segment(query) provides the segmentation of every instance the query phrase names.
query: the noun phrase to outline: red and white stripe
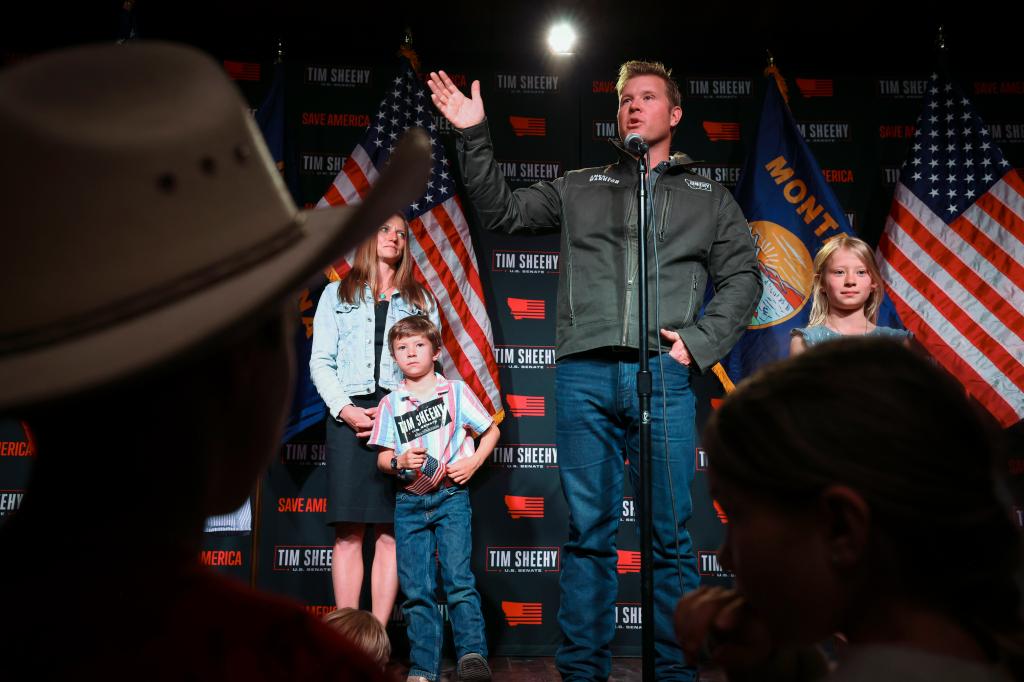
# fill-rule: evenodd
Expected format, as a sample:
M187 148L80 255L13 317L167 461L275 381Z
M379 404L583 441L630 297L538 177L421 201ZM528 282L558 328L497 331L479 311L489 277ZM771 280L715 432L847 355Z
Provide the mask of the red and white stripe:
M884 234L879 244L880 266L891 297L905 325L947 370L956 375L970 393L1006 427L1024 419L1024 210L1024 179L1013 169L962 214L947 223L902 184L898 185Z
M414 274L431 292L438 302L443 345L441 361L446 377L463 380L498 423L504 416L500 394L497 364L493 352L493 338L476 259L469 234L469 228L458 198L453 196L409 223L413 238L408 244L415 261ZM361 201L378 177L377 171L361 146L357 146L318 204L319 207L352 204ZM327 274L331 280L342 279L351 268L351 252L329 268Z

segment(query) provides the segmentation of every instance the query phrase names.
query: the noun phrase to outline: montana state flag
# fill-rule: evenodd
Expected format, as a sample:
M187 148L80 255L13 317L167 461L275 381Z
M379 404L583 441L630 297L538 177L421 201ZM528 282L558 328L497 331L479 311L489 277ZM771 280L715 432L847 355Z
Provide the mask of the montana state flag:
M811 305L814 256L826 241L843 233L852 234L847 218L801 134L775 79L769 76L761 116L752 150L748 155L734 194L749 223L756 246L763 287L763 293L745 334L722 363L729 380L736 382L768 363L788 356L791 328L806 326ZM878 323L902 327L887 318Z

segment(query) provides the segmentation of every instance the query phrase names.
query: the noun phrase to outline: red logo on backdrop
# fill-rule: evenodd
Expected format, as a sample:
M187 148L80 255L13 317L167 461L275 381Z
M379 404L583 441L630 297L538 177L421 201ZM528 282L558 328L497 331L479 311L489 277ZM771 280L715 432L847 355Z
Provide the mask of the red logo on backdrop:
M514 320L528 319L541 320L545 319L546 315L546 304L544 300L526 299L508 297L507 304Z
M797 86L803 97L807 98L822 97L832 97L834 93L834 81L831 79L806 79L796 78Z
M507 394L506 398L513 417L543 417L545 414L545 400L544 396L530 396Z
M827 183L835 183L846 184L854 182L854 174L852 170L848 169L823 169L822 173Z
M529 518L544 518L544 497L538 497L505 495L504 498L505 504L512 519Z
M1024 81L1004 81L1000 82L994 81L974 82L974 94L989 95L1003 94L1001 95L1015 94L1019 95L1024 94Z
M616 91L615 82L613 81L608 81L596 80L592 82L592 93L610 93Z
M717 501L718 500L713 500L713 506L719 520L722 524L728 524L728 518L724 510L721 506Z
M242 555L240 551L225 551L212 550L208 551L201 551L200 560L203 565L210 566L242 566Z
M261 67L259 63L234 61L225 60L223 63L225 70L230 78L237 81L259 81L261 78Z
M467 82L467 76L463 73L452 73L445 71L446 74L453 84L462 89L465 89ZM425 83L429 78L429 71L425 71L420 74L420 80Z
M327 511L327 497L310 498L302 497L281 497L278 501L277 511L281 513L302 512L323 513Z
M520 625L541 625L543 620L542 603L518 602L502 601L501 605L507 624L511 627L516 627Z
M20 421L20 425L24 434L23 440L4 441L0 441L0 457L31 457L35 455L35 442L31 430L26 422Z
M909 139L913 137L916 131L916 126L911 124L881 124L879 127L879 139Z
M311 605L307 604L305 606L306 612L317 618L321 618L337 609L336 605Z
M721 141L740 141L740 128L738 123L728 122L703 121L703 127L710 141L714 142Z
M639 573L641 569L641 552L637 551L621 550L617 550L618 555L617 572L620 574L635 573Z
M514 132L517 137L542 137L546 136L546 119L542 117L509 116L509 120Z
M366 128L370 125L371 120L369 114L363 114L316 112L302 112L301 117L301 125L308 126L341 127Z

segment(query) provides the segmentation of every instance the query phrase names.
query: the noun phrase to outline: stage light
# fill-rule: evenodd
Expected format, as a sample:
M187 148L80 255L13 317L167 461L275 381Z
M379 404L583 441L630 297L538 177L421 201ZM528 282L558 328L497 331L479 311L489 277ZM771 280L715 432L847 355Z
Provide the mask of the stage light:
M572 54L576 42L577 36L575 31L571 25L565 22L561 22L552 26L548 33L547 39L550 49L557 54L568 55Z

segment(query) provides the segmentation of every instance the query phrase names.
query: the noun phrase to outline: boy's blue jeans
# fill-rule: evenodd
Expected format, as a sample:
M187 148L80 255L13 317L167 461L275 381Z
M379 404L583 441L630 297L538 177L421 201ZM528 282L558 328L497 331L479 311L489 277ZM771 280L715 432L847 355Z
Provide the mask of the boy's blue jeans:
M564 680L608 680L611 668L611 642L615 633L614 610L618 589L616 537L621 513L624 474L629 475L636 491L640 491L638 460L640 419L636 389L637 359L572 356L556 363L556 433L562 489L570 511L568 542L564 546L560 579L561 600L558 620L565 639L555 658ZM686 663L675 637L672 620L675 606L682 594L697 587L699 580L691 539L685 525L692 512L690 487L695 469L695 401L690 385L690 370L667 355L650 358L653 387L651 407L654 561L654 597L655 663L659 682L695 680L696 668ZM637 492L638 515L646 503Z
M486 658L488 654L480 598L471 568L471 510L468 491L464 486L451 486L419 496L403 491L397 492L394 524L399 581L406 599L403 605L410 645L410 676L422 676L433 681L440 680L440 656L444 633L443 622L438 609L435 550L438 555L458 659L469 653L478 653Z

